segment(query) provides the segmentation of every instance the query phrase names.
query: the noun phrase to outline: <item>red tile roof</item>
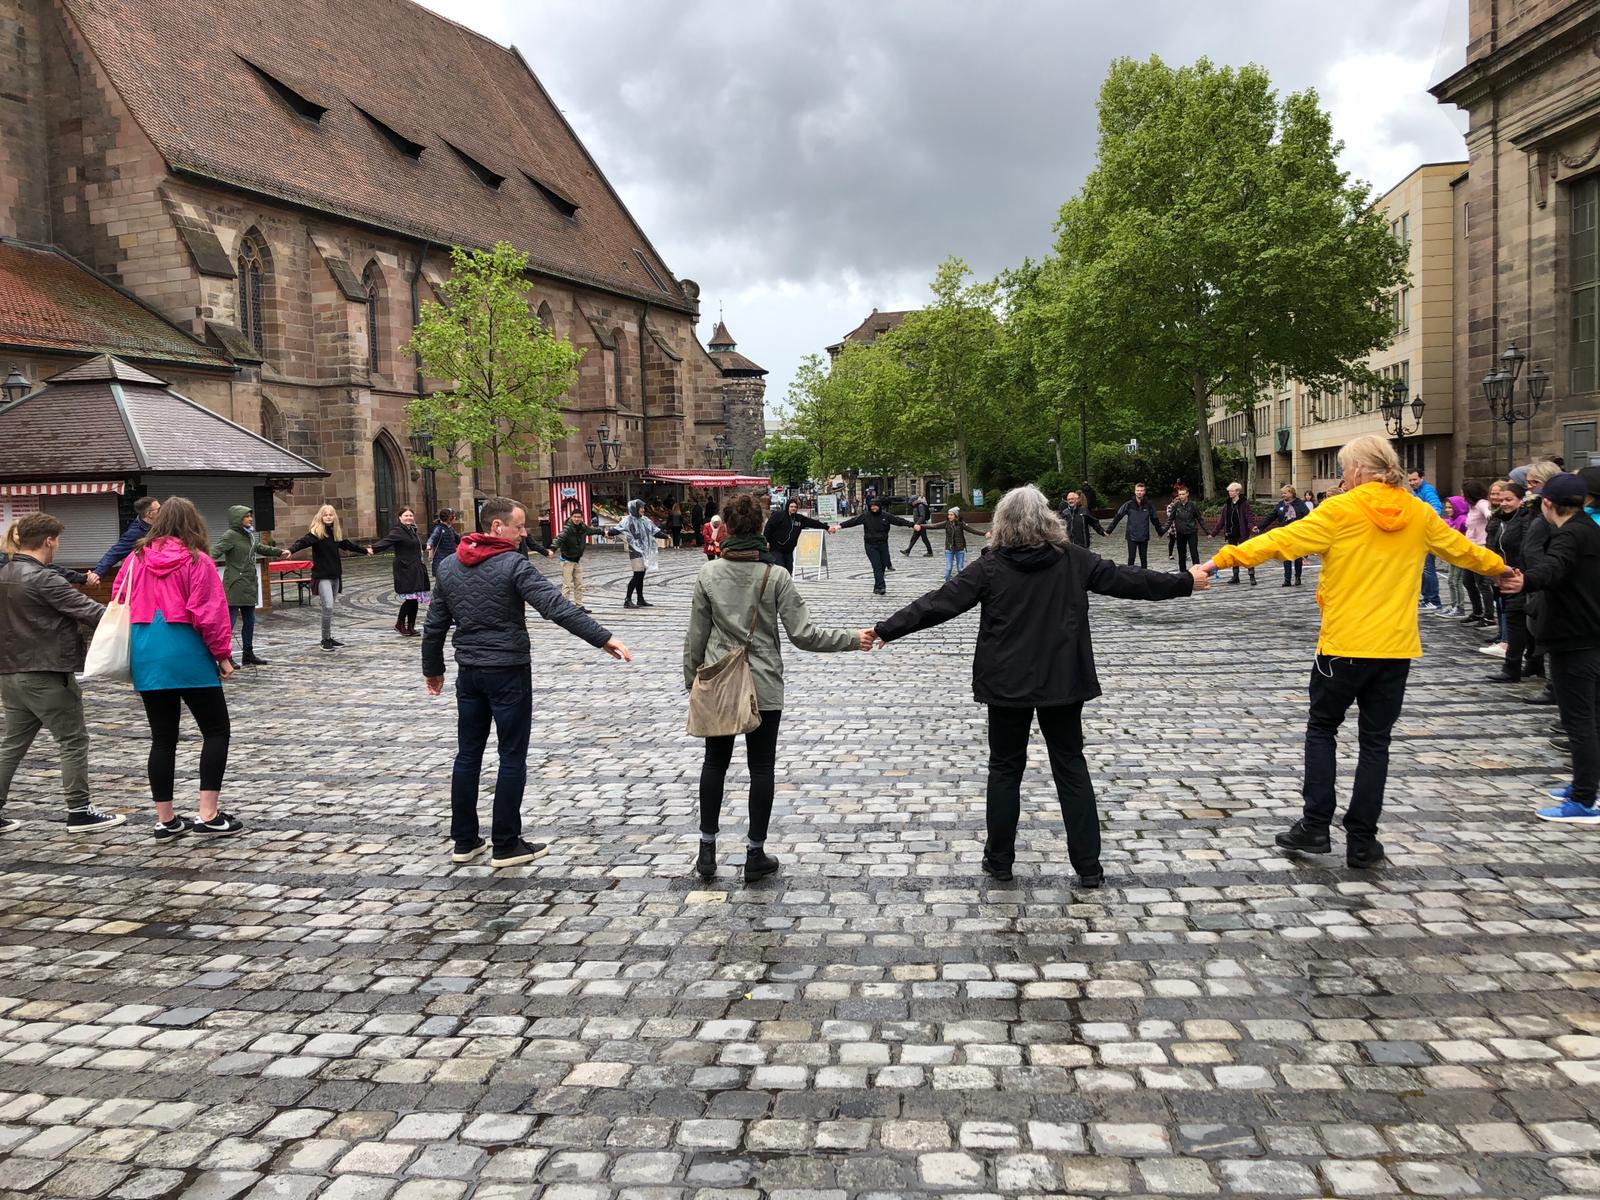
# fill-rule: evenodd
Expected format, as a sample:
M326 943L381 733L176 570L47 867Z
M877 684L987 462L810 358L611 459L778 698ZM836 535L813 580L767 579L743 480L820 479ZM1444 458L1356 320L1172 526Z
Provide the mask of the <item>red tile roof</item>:
M733 350L726 351L708 351L708 355L717 363L724 373L749 375L754 374L764 375L768 373L766 369L761 367L745 356Z
M232 369L227 359L100 275L56 249L0 238L0 346L41 351L113 353L141 361Z
M691 303L520 55L406 0L63 0L124 101L173 169L442 244L487 246L504 239L529 254L536 269L692 312ZM423 148L413 159L364 113ZM482 182L462 153L503 179L497 189ZM318 120L282 92L327 108Z
M875 309L858 326L837 343L827 348L832 352L841 349L845 342L854 342L863 345L870 345L882 334L900 326L911 310L881 312Z

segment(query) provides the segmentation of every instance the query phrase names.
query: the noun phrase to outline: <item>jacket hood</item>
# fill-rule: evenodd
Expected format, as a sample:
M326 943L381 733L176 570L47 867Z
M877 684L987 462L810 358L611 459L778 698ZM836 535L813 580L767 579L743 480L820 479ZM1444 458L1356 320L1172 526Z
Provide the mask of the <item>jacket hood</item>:
M1369 482L1346 493L1350 504L1379 529L1385 532L1395 532L1406 527L1417 511L1410 502L1423 503L1412 496L1407 488L1393 487L1377 482Z
M242 533L246 532L243 523L245 517L251 515L253 510L248 506L240 505L230 506L228 512L229 528Z
M488 534L474 532L463 537L455 556L466 567L476 566L499 554L516 551L518 544L508 539L496 537Z
M149 544L140 555L140 566L164 577L195 562L195 556L175 537L163 537Z
M1033 572L1048 569L1062 560L1064 549L1048 543L1019 546L1008 546L994 552L1009 564L1022 571Z
M1468 512L1470 507L1464 496L1457 495L1453 495L1447 498L1453 506L1458 514L1462 514Z
M628 508L629 516L638 517L642 515L644 506L642 499L634 499L629 501Z

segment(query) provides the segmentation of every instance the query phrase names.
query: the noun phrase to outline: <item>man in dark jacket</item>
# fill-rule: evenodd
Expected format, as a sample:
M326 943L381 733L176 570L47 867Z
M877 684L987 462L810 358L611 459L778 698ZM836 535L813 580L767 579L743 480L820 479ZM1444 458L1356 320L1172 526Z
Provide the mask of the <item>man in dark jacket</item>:
M1204 524L1204 519L1200 507L1194 502L1186 485L1180 483L1177 487L1175 498L1168 511L1170 531L1175 537L1179 569L1183 570L1200 562L1198 538Z
M1104 538L1106 531L1098 520L1089 511L1078 492L1069 492L1058 515L1067 529L1069 539L1073 544L1086 548L1090 545L1090 529Z
M767 541L772 562L782 567L793 576L793 559L801 532L807 528L837 533L839 527L799 513L799 501L791 498L781 510L772 514L765 524L763 535Z
M1152 526L1158 534L1165 534L1153 506L1147 498L1147 489L1145 483L1140 482L1135 485L1134 496L1123 504L1115 514L1107 533L1114 532L1117 525L1126 519L1127 563L1133 566L1136 554L1141 567L1148 567L1148 548Z
M1212 531L1212 536L1224 536L1229 545L1237 545L1251 538L1255 531L1254 513L1249 500L1243 496L1242 485L1235 481L1227 485L1227 496L1216 526ZM1239 584L1239 568L1234 567L1229 583ZM1255 586L1257 582L1255 568L1249 568L1250 585Z
M886 595L884 572L888 565L889 553L888 541L890 528L894 526L920 528L904 518L888 513L883 507L878 497L874 495L867 500L866 509L857 516L842 523L839 528L862 526L864 530L864 547L874 574L874 594Z
M1503 592L1538 594L1543 602L1534 608L1531 622L1537 642L1546 652L1551 681L1572 752L1573 772L1571 784L1553 793L1559 804L1536 812L1542 820L1600 827L1600 807L1596 801L1600 778L1600 638L1600 528L1583 510L1593 500L1580 477L1561 473L1543 484L1541 506L1543 520L1553 528L1542 556L1501 584Z
M925 498L919 494L912 505L912 519L916 528L903 553L909 556L919 538L925 547L925 556L933 555L926 526L931 518L931 510Z
M58 748L69 830L85 832L123 824L124 816L102 812L91 804L88 771L89 739L83 713L80 687L73 675L84 665L84 630L96 626L105 610L50 569L64 525L50 514L34 513L19 519L16 529L19 552L0 567L0 698L5 720L0 745L0 833L14 830L18 823L2 815L14 774L42 727L48 729Z
M583 580L581 560L587 546L586 538L606 535L604 530L587 524L580 511L575 508L570 512L567 520L554 541L554 548L560 557L562 572L561 594L584 613L590 612L583 604Z
M631 661L629 649L560 594L519 550L526 536L526 509L512 500L498 497L487 500L480 515L487 532L465 536L453 557L439 564L422 641L422 667L430 695L442 694L445 670L444 639L451 626L457 665L458 749L451 780L453 863L473 862L484 851L477 810L480 771L491 723L497 731L499 763L493 806L491 867L507 867L529 862L546 852L545 844L525 842L521 836L521 804L526 782L526 761L532 714L531 651L524 606L531 603L540 614L617 659Z
M1281 490L1281 498L1273 512L1260 526L1257 533L1265 532L1275 525L1285 525L1309 515L1311 508L1304 500L1298 497L1293 486L1286 483ZM1297 586L1302 584L1304 558L1283 561L1283 587Z
M148 532L160 508L160 501L151 495L134 500L135 519L125 530L113 547L108 550L88 573L88 583L92 586L98 586L102 577L111 577L118 566L132 551L135 546Z

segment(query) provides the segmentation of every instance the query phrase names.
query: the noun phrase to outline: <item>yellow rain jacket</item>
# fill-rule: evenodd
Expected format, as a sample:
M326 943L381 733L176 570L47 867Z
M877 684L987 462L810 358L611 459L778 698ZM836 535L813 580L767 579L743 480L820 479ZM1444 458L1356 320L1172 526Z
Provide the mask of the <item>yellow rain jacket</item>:
M1421 658L1417 603L1424 560L1429 553L1479 574L1498 575L1506 569L1502 558L1458 534L1425 503L1402 488L1371 482L1320 502L1309 515L1234 546L1223 546L1213 558L1219 568L1254 567L1272 558L1291 560L1308 555L1322 555L1323 562L1317 596L1323 615L1317 650L1322 655L1359 658Z

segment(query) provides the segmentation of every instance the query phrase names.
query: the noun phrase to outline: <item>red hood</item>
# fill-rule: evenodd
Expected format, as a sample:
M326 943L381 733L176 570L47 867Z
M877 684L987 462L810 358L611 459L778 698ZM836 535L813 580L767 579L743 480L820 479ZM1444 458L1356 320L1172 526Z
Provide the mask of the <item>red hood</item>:
M483 533L470 533L463 538L456 552L456 557L465 566L471 567L479 564L498 554L515 551L519 548L515 542Z

